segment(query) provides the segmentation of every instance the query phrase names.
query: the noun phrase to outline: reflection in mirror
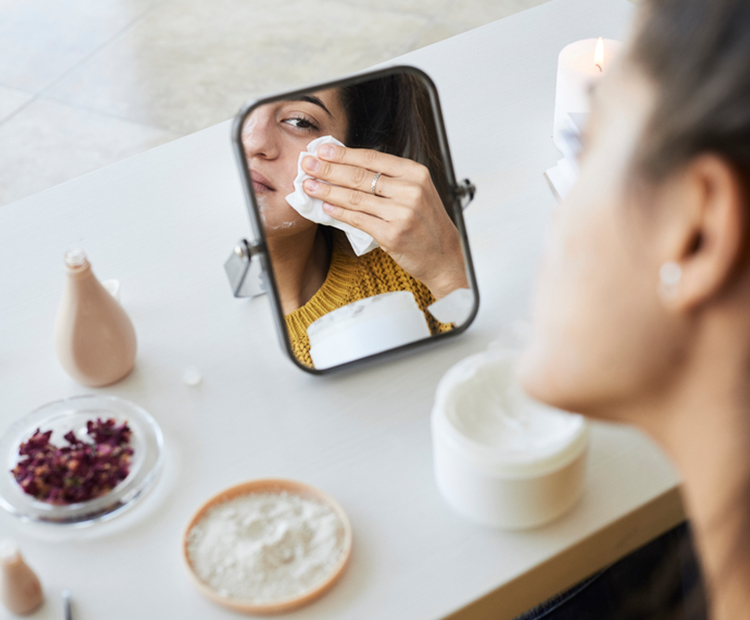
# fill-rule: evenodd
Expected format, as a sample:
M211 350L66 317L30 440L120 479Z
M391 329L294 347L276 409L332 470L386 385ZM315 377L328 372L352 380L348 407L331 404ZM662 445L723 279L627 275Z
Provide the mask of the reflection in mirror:
M476 298L470 288L470 278L458 221L462 214L451 195L452 172L444 160L428 82L417 75L402 68L395 73L262 103L247 115L241 127L241 144L253 189L255 216L264 233L276 293L292 352L298 362L306 368L324 369L457 329L475 312Z

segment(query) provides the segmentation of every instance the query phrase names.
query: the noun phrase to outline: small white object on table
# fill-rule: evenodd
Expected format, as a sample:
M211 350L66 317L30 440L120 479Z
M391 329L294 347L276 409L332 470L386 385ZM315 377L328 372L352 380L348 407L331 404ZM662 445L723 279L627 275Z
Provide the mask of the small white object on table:
M506 324L525 316L536 264L555 201L541 174L560 157L550 137L558 52L570 41L590 36L623 37L634 7L624 0L554 0L549 3L423 49L393 61L416 65L430 73L439 90L457 176L471 178L479 193L465 214L481 295L479 315L467 333L402 359L339 376L311 377L297 369L280 350L267 298L239 301L232 297L222 266L237 239L249 234L249 223L229 136L229 121L1 208L0 213L0 416L1 433L19 416L46 402L89 391L73 382L58 365L52 345L52 328L62 289L61 256L72 243L86 248L99 278L117 277L126 289L124 304L135 325L140 345L134 373L121 383L100 391L136 401L156 418L164 431L166 460L162 480L134 511L110 522L116 533L103 529L51 544L8 515L0 515L0 528L15 538L50 594L71 588L81 618L236 619L236 615L205 600L187 579L180 555L180 539L190 516L208 498L224 488L251 478L278 477L298 479L332 494L349 514L355 535L351 564L340 582L320 601L295 613L298 620L414 620L510 618L652 539L681 520L677 475L653 444L636 431L594 423L585 490L580 502L563 518L537 530L514 534L476 525L456 515L441 497L433 478L429 415L439 379L458 360L484 349ZM185 386L180 377L187 364L196 364L204 378L198 390ZM36 620L58 620L59 609L50 604L39 611Z

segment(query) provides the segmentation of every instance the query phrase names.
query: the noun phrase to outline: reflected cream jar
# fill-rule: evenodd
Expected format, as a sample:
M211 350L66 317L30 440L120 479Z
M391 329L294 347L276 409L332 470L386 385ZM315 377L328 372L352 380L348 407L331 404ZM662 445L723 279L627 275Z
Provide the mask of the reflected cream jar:
M515 381L515 367L517 356L514 352L498 350L475 355L461 361L447 372L438 385L432 416L434 466L438 487L449 504L464 516L488 525L510 529L532 528L549 522L563 514L575 504L582 493L589 436L588 424L582 416L563 412L537 403L525 396Z

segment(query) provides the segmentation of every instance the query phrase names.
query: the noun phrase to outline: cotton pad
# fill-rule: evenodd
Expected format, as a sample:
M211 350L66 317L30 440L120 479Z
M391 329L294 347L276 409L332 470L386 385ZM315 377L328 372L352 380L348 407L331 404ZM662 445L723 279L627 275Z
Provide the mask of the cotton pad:
M370 235L347 224L334 219L323 210L323 201L310 196L304 191L303 182L312 177L303 170L302 165L303 160L309 156L317 156L318 148L324 144L332 144L344 146L341 142L329 135L318 138L309 143L306 151L301 152L298 161L298 172L294 182L295 191L286 196L286 200L300 215L313 222L342 230L346 235L356 255L360 256L369 252L378 247L377 243Z

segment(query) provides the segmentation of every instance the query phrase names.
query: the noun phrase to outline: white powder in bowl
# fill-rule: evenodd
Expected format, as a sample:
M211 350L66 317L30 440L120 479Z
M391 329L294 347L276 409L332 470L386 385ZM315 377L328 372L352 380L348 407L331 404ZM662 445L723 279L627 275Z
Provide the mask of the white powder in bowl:
M341 520L331 507L318 500L286 492L262 492L240 496L211 507L187 535L188 554L196 575L221 596L261 604L276 603L295 598L318 587L329 578L339 565L345 550L345 529Z

